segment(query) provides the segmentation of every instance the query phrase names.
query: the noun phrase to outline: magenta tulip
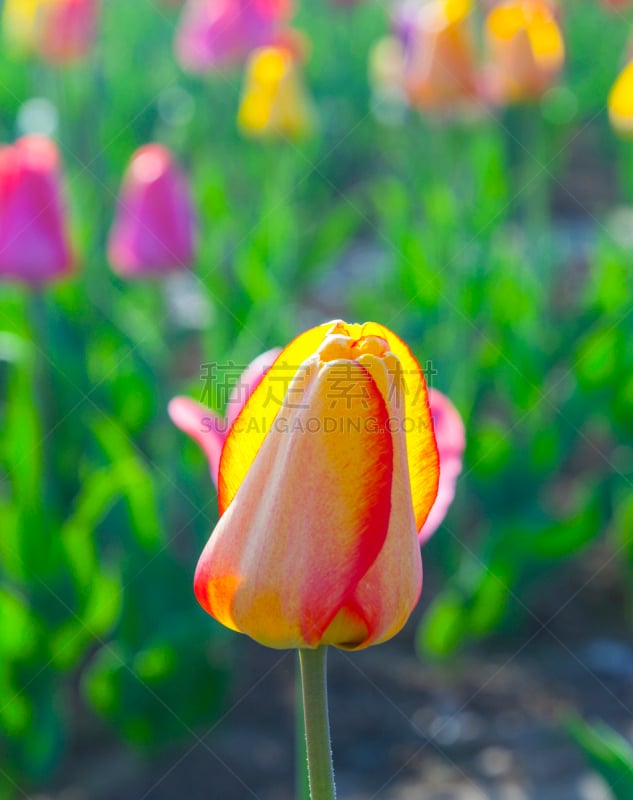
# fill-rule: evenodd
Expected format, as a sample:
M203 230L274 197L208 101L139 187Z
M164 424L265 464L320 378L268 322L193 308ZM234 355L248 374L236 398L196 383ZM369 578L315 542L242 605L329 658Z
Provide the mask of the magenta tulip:
M169 150L158 144L149 144L139 149L133 156L124 177L118 204L116 217L108 240L108 256L113 269L125 278L164 273L188 268L193 260L196 234L196 221L188 183Z
M195 73L202 73L235 65L244 60L255 48L274 42L279 28L291 13L291 0L189 0L184 7L175 42L176 56L183 69Z
M31 285L41 285L67 274L74 267L68 233L57 146L47 137L30 135L0 149L0 277L13 278Z

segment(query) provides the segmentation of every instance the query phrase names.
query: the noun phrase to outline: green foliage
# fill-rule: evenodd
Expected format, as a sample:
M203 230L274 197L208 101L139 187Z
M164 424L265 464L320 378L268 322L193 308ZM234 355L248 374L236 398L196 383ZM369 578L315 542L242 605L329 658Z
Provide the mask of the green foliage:
M0 58L0 135L5 142L18 135L18 111L34 95L48 98L59 111L58 138L67 176L69 213L81 271L75 279L37 294L3 284L0 302L0 770L30 791L59 765L71 735L74 709L147 752L213 723L231 672L234 639L198 609L190 586L197 557L217 517L205 459L167 421L166 404L178 392L202 398L201 365L217 361L218 374L286 341L308 325L335 316L377 320L395 329L437 372L432 383L451 396L466 421L468 444L457 496L446 523L425 549L426 566L442 579L417 632L417 647L423 655L447 659L463 647L528 619L545 581L555 589L560 572L608 533L609 546L626 573L633 564L633 316L631 310L631 218L611 220L610 207L631 202L631 147L618 150L605 123L604 102L624 48L627 27L594 0L579 0L565 17L568 65L562 84L528 109L483 109L466 120L404 115L402 124L383 124L374 115L366 71L368 48L387 28L380 2L339 9L325 0L300 3L298 22L314 41L305 72L320 114L319 130L308 142L245 142L234 126L241 77L237 71L201 79L183 75L171 55L176 16L149 3L104 2L101 46L88 64L57 73L3 52ZM187 284L125 283L107 270L105 245L122 171L133 150L153 139L171 146L190 176L201 224L199 260ZM603 764L610 740L600 732L601 745L577 722L573 735ZM600 178L577 177L579 153ZM212 394L205 397L221 413L223 402Z
M589 763L602 777L608 785L615 800L629 800L633 794L633 748L629 742L609 727L603 724L589 726L579 718L573 717L567 721L567 729Z

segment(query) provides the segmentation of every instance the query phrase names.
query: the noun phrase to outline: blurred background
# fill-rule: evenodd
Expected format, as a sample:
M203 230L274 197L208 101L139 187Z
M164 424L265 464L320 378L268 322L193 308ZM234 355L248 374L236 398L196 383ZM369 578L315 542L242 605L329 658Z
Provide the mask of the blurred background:
M327 319L378 320L406 340L425 367L429 383L449 396L465 420L467 444L455 501L442 527L424 547L425 586L419 607L397 640L359 654L333 653L330 662L335 763L342 800L603 800L633 798L633 644L631 636L633 545L633 142L633 68L627 65L633 10L625 1L427 2L221 0L3 0L0 60L0 571L0 799L79 800L294 798L294 654L267 650L220 627L199 608L192 593L193 569L217 517L216 495L204 454L170 423L166 409L171 396L185 394L221 413L237 376L256 355Z

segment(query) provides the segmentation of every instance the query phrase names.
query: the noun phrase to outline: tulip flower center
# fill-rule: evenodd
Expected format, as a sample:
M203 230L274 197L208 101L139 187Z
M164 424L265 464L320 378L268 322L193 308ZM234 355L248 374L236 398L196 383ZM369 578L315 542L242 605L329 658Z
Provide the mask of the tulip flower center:
M367 336L356 339L346 335L338 334L332 334L327 336L318 351L319 356L322 363L341 359L348 360L355 360L364 355L372 355L383 358L390 352L389 343L384 339L377 336Z

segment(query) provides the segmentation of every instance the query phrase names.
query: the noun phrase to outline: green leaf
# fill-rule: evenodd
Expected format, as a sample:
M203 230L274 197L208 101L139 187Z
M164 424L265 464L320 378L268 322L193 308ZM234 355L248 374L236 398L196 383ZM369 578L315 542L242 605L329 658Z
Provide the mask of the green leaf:
M77 587L81 592L89 587L98 569L95 541L95 531L121 492L120 476L118 468L108 467L90 472L84 481L71 516L66 520L61 529L60 536L65 556Z
M467 633L466 615L462 596L457 591L450 589L441 593L434 601L418 629L416 636L416 649L422 654L441 659L450 656L464 643Z
M482 574L473 596L467 616L467 622L468 634L474 637L479 637L487 634L496 628L505 616L516 577L514 568L510 564L498 562L485 569Z
M43 634L33 616L25 599L16 592L12 591L7 587L0 587L0 619L2 623L0 627L0 651L2 659L7 661L26 658L34 651L38 637Z
M592 496L588 502L565 519L555 521L536 531L527 531L520 539L530 556L545 560L565 558L575 554L592 542L601 531L602 523L602 509L599 500Z
M616 800L630 800L633 796L633 749L630 743L608 726L601 724L591 727L578 717L571 717L566 724L566 728L593 768L602 776L609 786Z
M131 521L133 534L142 547L149 551L162 542L162 532L153 479L150 471L138 453L132 441L121 427L114 420L100 418L92 423L91 427L97 439L113 465L117 465L118 483L125 498Z

